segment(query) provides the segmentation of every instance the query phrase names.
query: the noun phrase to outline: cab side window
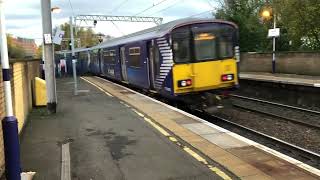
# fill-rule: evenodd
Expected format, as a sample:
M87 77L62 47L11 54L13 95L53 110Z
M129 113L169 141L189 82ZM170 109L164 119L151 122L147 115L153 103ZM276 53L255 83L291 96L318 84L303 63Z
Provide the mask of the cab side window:
M190 56L190 41L191 33L189 28L180 28L173 32L172 37L173 43L172 43L174 55L174 61L177 63L185 63L190 62L191 57Z

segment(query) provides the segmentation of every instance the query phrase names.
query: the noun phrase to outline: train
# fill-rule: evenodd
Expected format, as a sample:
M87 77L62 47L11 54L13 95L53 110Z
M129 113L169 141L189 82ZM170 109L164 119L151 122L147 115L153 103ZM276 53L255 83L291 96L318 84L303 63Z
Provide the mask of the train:
M77 73L81 75L88 73L105 77L118 82L124 83L147 92L158 94L165 98L176 101L184 101L197 107L201 106L207 107L213 103L212 98L217 97L218 94L239 88L238 65L240 60L239 51L239 36L237 24L223 20L196 18L187 18L173 21L121 37L109 40L89 48L82 48L74 50L76 56L72 58L71 51L61 51L56 53L56 59L67 59L68 70L72 70L71 65L71 60L75 57L78 61L77 66ZM213 94L214 96L208 97L208 94Z

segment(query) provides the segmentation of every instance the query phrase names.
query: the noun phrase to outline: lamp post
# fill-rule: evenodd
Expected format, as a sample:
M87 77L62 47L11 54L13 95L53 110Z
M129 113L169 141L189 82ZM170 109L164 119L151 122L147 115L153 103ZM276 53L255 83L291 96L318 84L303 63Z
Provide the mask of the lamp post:
M275 58L276 44L276 38L277 37L273 36L273 52L272 67L272 73L275 73L276 68L275 66L276 56ZM273 28L276 29L276 18L274 14L273 18L274 20L273 24Z
M267 20L271 20L269 19L273 18L273 30L277 29L276 28L276 19L275 12L271 12L273 11L269 8L262 11L262 17ZM275 65L276 59L276 54L275 56L276 48L276 37L277 37L276 35L272 35L273 41L273 45L272 62L272 73L274 74L276 70L276 63Z
M56 91L56 84L55 73L53 48L52 37L52 27L51 6L51 0L41 0L41 10L42 18L43 40L44 53L45 63L45 76L47 92L47 106L48 112L49 114L56 113L57 100Z
M71 44L72 60L73 75L74 81L74 95L78 95L78 90L77 77L76 66L77 60L75 54L74 38L74 34L73 29L74 31L73 27L74 28L73 22L73 18L71 15L70 20L70 28Z

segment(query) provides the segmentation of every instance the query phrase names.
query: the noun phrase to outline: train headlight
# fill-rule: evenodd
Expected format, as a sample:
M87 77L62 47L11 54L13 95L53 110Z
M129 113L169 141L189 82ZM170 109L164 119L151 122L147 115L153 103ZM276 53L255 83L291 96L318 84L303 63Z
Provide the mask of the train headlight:
M186 81L182 80L184 81L181 81L181 86L184 87L187 85Z
M234 80L234 74L225 74L221 76L221 80L224 81L230 81Z
M179 80L178 83L178 87L187 87L192 85L192 80L191 79L188 79L184 80Z

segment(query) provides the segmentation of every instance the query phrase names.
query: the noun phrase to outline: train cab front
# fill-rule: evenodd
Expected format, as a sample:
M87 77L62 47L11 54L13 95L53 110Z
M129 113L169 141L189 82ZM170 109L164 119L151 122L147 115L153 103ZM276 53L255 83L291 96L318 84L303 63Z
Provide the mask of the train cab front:
M172 46L174 59L174 63L172 71L173 77L174 94L178 96L193 93L199 93L213 91L221 91L238 87L238 76L237 63L239 59L238 50L238 46L237 27L232 24L224 23L203 23L199 24L195 24L178 28L172 31Z

